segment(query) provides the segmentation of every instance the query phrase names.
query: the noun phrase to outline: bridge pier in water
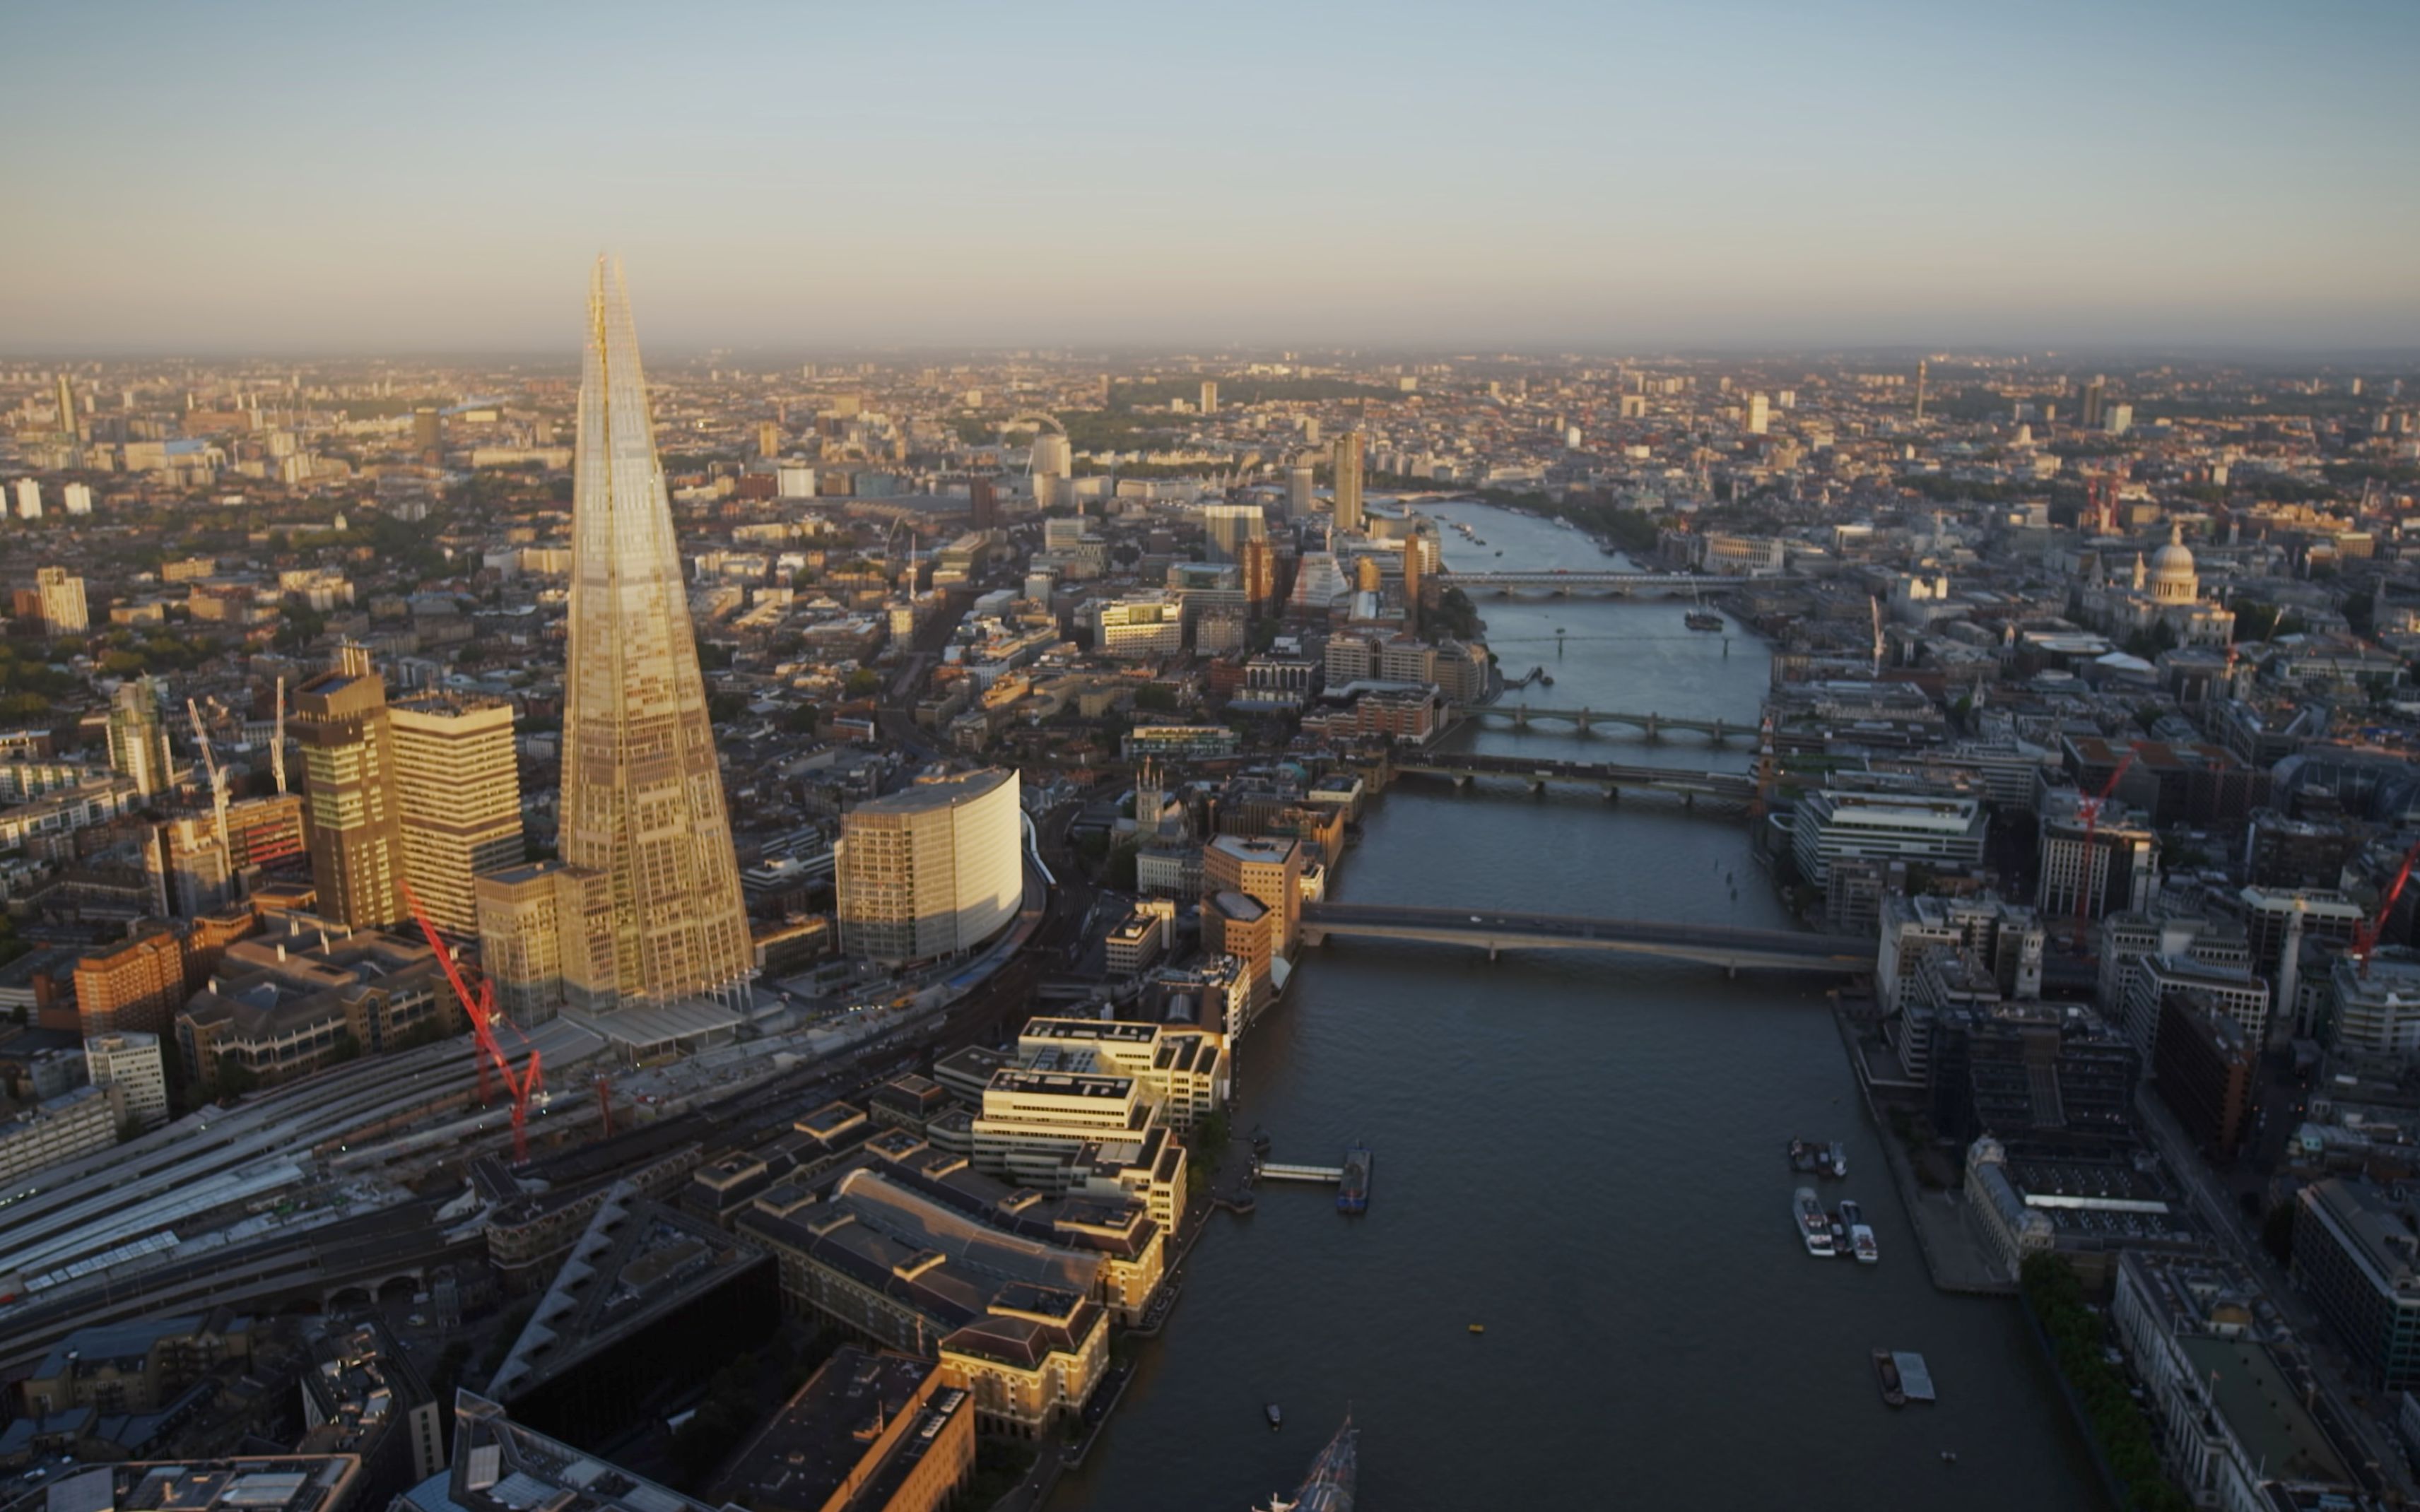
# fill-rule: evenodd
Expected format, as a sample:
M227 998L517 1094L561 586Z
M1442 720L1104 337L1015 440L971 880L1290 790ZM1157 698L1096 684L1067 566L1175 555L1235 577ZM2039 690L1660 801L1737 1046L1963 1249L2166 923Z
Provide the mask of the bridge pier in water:
M1644 728L1646 741L1656 744L1660 739L1660 716L1652 712L1647 716Z
M1590 711L1584 708L1578 714L1576 722L1579 733L1584 734L1590 733Z

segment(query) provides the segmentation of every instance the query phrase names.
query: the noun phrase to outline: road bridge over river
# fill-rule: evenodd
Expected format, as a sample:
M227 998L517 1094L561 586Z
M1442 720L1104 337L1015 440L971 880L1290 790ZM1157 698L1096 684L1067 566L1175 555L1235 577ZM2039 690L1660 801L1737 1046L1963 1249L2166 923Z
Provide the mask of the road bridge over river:
M1650 574L1630 572L1550 570L1546 571L1449 571L1437 575L1442 584L1466 590L1504 594L1614 596L1700 594L1750 585L1761 588L1796 586L1802 579L1787 576L1740 578L1709 577L1692 574Z
M1383 939L1471 946L1486 949L1491 958L1510 949L1594 949L1720 966L1727 971L1775 970L1852 975L1874 969L1875 943L1863 938L1711 925L1488 910L1321 903L1303 905L1301 926L1305 944L1319 945L1333 937Z
M1755 779L1746 773L1697 771L1656 766L1460 752L1427 751L1397 755L1389 764L1390 775L1442 777L1464 786L1481 778L1520 779L1538 791L1549 783L1591 786L1613 797L1624 790L1665 793L1682 797L1692 808L1699 797L1745 806L1756 797Z

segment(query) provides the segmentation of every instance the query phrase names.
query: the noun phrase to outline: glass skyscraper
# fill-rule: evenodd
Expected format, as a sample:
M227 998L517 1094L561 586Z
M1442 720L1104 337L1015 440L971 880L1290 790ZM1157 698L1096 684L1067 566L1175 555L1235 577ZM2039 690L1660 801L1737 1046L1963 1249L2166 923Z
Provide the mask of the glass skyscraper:
M559 853L566 865L603 874L610 883L615 995L629 1007L711 995L735 1004L744 1000L752 959L736 858L662 471L653 440L651 416L622 269L600 258L592 277L588 333L579 407Z

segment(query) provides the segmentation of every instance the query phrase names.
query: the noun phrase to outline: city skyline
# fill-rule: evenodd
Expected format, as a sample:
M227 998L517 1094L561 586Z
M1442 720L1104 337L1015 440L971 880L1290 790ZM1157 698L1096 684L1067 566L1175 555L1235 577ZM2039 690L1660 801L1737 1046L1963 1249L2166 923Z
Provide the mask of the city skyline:
M1876 2L1817 17L1764 7L1719 17L1658 4L1603 14L1558 6L1297 16L1233 9L1197 28L1095 9L1009 18L944 9L917 30L856 16L752 9L608 13L575 32L542 13L388 16L257 8L253 27L147 13L145 48L123 49L108 8L15 15L5 25L29 83L0 106L17 201L44 207L0 253L0 328L39 350L545 350L560 309L554 269L610 245L642 270L664 348L921 344L1867 345L2392 347L2420 342L2420 287L2397 252L2420 226L2412 197L2389 193L2416 110L2391 72L2420 35L2410 8L2351 3L2288 15L2239 6L1962 15ZM164 239L154 200L127 187L163 173L156 144L172 134L185 162L259 162L256 192L195 193ZM646 101L635 114L597 111L611 97Z

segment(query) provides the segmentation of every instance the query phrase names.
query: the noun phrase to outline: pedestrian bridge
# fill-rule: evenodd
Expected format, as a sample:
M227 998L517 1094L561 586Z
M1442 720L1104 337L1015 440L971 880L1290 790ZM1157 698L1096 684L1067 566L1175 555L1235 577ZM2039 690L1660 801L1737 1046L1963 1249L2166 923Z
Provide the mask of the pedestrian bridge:
M1397 755L1391 762L1392 774L1444 777L1463 786L1479 778L1508 778L1528 782L1536 791L1550 783L1592 786L1612 797L1623 790L1661 792L1680 796L1692 807L1701 797L1745 805L1756 797L1755 779L1745 773L1695 771L1656 766L1457 752L1420 752Z
M1321 945L1333 936L1473 946L1487 950L1491 959L1505 949L1594 949L1720 966L1726 970L1781 970L1848 975L1870 972L1875 964L1875 943L1864 938L1712 925L1468 909L1321 903L1303 905L1300 928L1305 944Z
M1763 587L1792 587L1802 580L1794 576L1714 577L1694 574L1651 574L1606 570L1602 571L1449 571L1438 574L1438 580L1448 586L1521 595L1631 596L1640 594L1695 594L1749 585Z

